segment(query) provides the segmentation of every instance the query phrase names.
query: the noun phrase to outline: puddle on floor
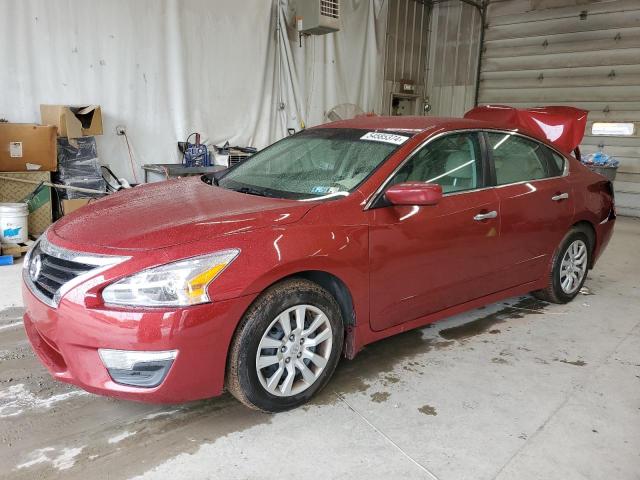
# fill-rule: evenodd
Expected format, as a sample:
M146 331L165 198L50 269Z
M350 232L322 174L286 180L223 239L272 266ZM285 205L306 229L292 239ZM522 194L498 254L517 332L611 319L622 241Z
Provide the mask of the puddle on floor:
M317 405L337 402L336 394L363 392L367 390L373 381L380 380L386 387L398 383L400 379L393 371L396 366L412 359L416 356L432 350L438 350L450 347L455 343L434 338L424 338L422 331L418 329L399 334L366 346L353 360L344 360L340 362L327 388L310 402ZM420 362L411 362L412 366L421 366Z
M386 402L389 398L391 393L387 392L376 392L370 395L372 401L376 403L381 403Z
M584 366L587 364L586 362L582 360L578 360L570 361L566 359L554 359L559 362L576 366Z
M505 304L506 306L500 310L461 325L440 330L439 335L443 338L449 340L462 340L485 333L498 334L501 330L491 328L497 325L505 322L510 319L522 318L529 313L539 314L549 304L543 301L530 297L525 297L513 304Z
M436 416L437 412L435 408L429 405L423 405L422 407L418 408L418 411L426 415L432 416Z
M220 397L161 409L153 408L153 413L124 420L118 417L118 409L109 409L112 419L98 412L75 419L69 425L78 422L84 424L81 435L70 436L70 431L65 432L68 439L77 438L81 445L74 445L75 440L61 445L55 435L42 441L43 447L16 455L11 478L24 479L57 477L60 470L65 470L65 478L99 478L99 472L111 471L114 464L120 465L119 470L113 478L126 478L143 473L169 459L183 453L191 454L197 452L202 444L211 443L230 434L241 432L260 424L270 423L273 416L246 408L227 393ZM68 451L73 451L73 457L67 464L59 461ZM113 402L127 407L127 402L117 400L99 399L105 402ZM57 415L72 415L69 409ZM41 421L50 423L52 417Z
M7 307L9 308L0 309L0 327L10 325L22 321L25 309L22 307Z
M526 295L513 304L505 303L502 309L461 325L440 330L439 337L423 337L424 328L433 327L433 323L420 329L409 331L387 338L366 346L353 360L344 360L340 362L333 377L325 390L312 399L310 405L322 405L337 402L336 393L341 394L364 392L369 389L373 382L379 381L387 388L401 379L392 372L397 365L406 364L404 370L422 373L420 367L425 366L413 358L433 350L440 350L454 346L456 342L484 333L500 334L500 330L491 328L498 324L503 323L510 319L521 318L529 314L541 314L547 303Z
M507 365L511 363L507 360L503 358L499 357L495 357L491 359L491 362L495 364L500 364Z

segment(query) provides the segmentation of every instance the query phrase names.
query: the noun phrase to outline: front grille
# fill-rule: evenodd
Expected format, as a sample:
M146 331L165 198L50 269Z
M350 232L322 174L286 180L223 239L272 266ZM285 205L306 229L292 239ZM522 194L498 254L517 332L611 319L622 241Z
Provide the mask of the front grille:
M29 253L25 261L25 267L23 271L23 277L30 290L42 301L55 309L66 290L64 286L83 276L98 273L107 268L126 260L131 257L92 254L64 249L48 242L45 233Z
M29 274L36 289L43 295L52 301L63 285L83 274L96 268L96 266L58 258L43 252L38 244L34 249L30 258L31 264L29 270ZM34 262L41 262L37 272L35 266L33 269Z

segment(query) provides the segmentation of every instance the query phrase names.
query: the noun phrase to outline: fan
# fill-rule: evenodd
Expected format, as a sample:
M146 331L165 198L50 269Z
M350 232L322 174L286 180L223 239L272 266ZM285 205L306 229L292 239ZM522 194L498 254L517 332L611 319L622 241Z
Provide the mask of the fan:
M326 115L329 120L334 121L351 119L356 117L365 113L359 106L351 103L344 103L335 106L329 110L328 110Z

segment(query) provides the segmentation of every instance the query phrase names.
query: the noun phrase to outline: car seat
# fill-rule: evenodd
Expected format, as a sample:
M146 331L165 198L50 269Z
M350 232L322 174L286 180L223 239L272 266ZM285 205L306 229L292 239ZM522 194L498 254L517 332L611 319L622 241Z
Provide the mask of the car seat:
M545 178L546 176L542 163L534 152L528 154L496 156L494 155L494 159L496 174L497 184L501 185L530 180Z
M444 193L453 191L466 190L473 188L477 185L475 163L469 152L457 151L450 154L447 158L445 164L445 171L436 182L442 185Z

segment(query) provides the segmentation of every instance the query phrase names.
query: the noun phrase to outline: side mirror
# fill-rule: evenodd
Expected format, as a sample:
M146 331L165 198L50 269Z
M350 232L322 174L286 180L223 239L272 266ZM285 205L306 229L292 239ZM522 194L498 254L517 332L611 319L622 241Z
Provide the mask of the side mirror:
M414 206L429 206L438 204L442 198L442 188L439 184L425 183L402 183L394 185L385 192L386 199L393 205Z

